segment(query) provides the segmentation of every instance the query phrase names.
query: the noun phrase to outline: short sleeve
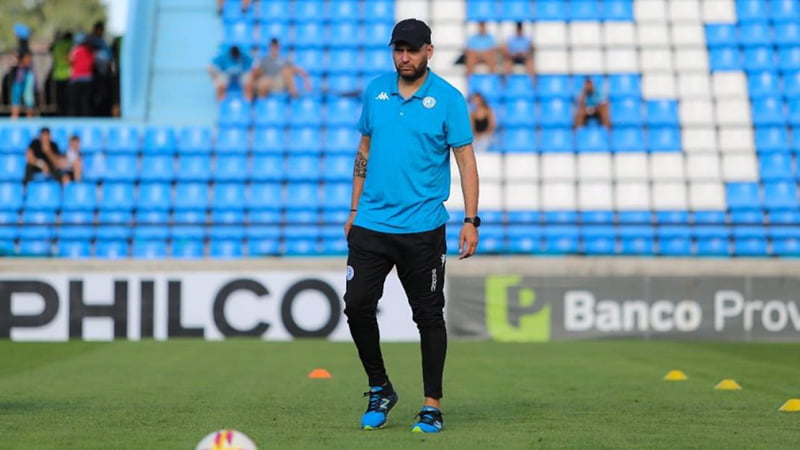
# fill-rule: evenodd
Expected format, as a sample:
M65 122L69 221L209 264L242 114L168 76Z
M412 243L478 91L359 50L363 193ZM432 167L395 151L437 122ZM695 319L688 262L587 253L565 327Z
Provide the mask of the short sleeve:
M360 133L364 136L371 136L372 132L372 124L370 118L370 110L369 105L370 91L369 86L365 91L362 101L362 105L361 114L358 127Z
M454 95L448 103L446 122L446 142L451 147L460 147L469 144L473 142L473 136L467 104L463 96L459 94Z

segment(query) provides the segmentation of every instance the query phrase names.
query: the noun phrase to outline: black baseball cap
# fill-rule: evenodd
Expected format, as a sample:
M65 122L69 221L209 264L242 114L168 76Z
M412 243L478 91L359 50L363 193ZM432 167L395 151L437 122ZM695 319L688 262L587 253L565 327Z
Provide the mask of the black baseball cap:
M394 27L389 45L393 45L397 43L406 43L417 49L425 44L431 44L431 30L428 25L421 21L414 18L399 21Z

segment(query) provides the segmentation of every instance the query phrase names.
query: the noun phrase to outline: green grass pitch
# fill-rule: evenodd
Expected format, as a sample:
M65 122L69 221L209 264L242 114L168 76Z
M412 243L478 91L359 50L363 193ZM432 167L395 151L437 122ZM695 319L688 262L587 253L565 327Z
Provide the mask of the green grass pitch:
M800 414L777 411L785 399L800 397L800 345L621 341L599 341L540 344L502 344L483 342L451 342L445 378L445 432L434 436L414 434L408 429L421 403L421 373L417 344L384 344L384 354L389 372L401 398L385 429L367 432L358 429L359 417L366 405L366 382L352 344L315 341L280 343L246 340L215 342L177 340L166 342L63 343L51 344L0 342L0 449L192 449L205 434L222 427L238 428L254 439L261 449L364 449L449 448L458 449L585 448L795 448L800 434ZM742 391L716 391L712 388L721 378L734 378L744 387ZM690 380L683 382L662 382L663 375L672 368L685 370ZM320 366L334 374L332 379L307 379L307 373Z

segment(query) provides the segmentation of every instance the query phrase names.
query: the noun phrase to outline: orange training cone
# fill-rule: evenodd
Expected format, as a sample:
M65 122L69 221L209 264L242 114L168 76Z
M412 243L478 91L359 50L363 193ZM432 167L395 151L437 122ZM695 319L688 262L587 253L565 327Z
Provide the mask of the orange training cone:
M323 368L318 368L313 370L309 373L308 378L317 379L327 379L332 378L332 376L329 371Z

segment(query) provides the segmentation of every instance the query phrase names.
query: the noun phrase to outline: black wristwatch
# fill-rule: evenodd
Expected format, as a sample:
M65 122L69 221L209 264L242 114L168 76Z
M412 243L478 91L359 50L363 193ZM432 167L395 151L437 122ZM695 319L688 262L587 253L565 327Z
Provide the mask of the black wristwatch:
M475 216L473 217L465 217L464 219L464 223L469 223L473 224L476 228L480 227L481 223L481 220L479 216Z

